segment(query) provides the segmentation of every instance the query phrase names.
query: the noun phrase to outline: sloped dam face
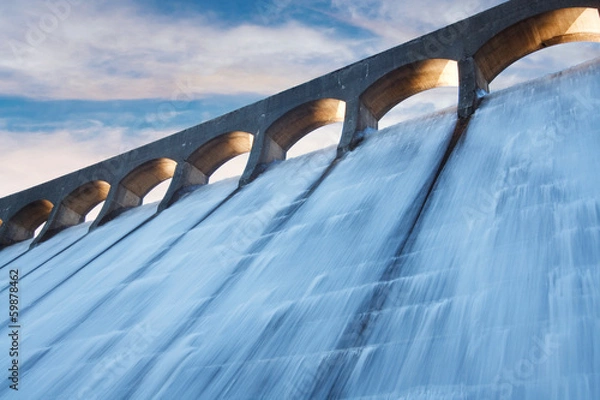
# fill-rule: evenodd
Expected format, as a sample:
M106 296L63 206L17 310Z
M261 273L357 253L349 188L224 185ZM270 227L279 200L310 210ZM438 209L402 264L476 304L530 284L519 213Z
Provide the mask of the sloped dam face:
M237 180L203 186L154 218L155 204L135 209L86 235L87 225L71 228L27 252L27 243L12 246L0 252L3 298L8 299L9 271L18 269L21 308L19 396L24 399L216 398L249 399L363 398L368 399L599 399L600 387L600 64L595 63L485 97L453 151L446 155L457 120L452 110L368 134L356 150L333 164L334 148L276 164L237 193ZM10 376L9 336L4 336L0 364ZM0 389L2 399L14 396L7 379ZM11 325L5 313L2 326Z

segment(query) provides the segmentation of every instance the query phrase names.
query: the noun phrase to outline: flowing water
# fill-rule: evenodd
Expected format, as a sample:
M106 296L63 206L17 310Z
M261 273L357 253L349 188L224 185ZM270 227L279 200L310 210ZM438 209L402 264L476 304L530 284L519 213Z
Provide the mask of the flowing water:
M203 186L154 218L155 205L139 207L86 235L86 226L74 227L27 252L25 243L0 251L1 284L7 298L8 270L19 268L22 330L19 397L31 399L205 398L274 399L346 398L395 399L600 398L600 102L600 64L595 63L485 97L459 142L445 161L457 120L453 109L369 134L357 149L334 163L334 148L275 164L254 182L238 191L234 180ZM16 397L5 381L0 398ZM11 365L7 350L0 353L0 365Z

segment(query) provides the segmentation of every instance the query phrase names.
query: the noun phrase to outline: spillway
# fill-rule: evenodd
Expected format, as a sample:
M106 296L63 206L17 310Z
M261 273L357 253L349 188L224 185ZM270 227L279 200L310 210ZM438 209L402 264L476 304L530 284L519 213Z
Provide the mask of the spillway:
M7 297L9 270L19 268L23 330L19 397L31 399L205 398L262 399L358 398L363 399L425 399L600 398L600 115L600 62L596 62L484 97L455 147L456 110L448 110L376 132L366 132L364 142L336 162L333 148L275 164L250 184L239 190L234 179L201 187L156 216L156 205L140 206L87 234L87 225L70 228L29 251L25 242L0 251L1 285ZM0 390L1 398L15 396L6 383ZM0 352L0 365L9 366L8 352Z

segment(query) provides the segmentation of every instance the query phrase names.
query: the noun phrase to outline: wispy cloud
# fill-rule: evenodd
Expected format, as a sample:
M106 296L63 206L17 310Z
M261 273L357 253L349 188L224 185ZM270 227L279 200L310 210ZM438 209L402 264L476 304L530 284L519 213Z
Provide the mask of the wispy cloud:
M370 32L378 38L377 45L378 50L397 45L473 15L504 2L500 0L470 0L458 2L446 2L438 0L422 0L418 2L400 2L392 0L367 0L359 2L351 0L331 0L331 9L327 11L329 17L337 19L346 23Z
M171 132L163 132L150 129L138 132L136 136L130 136L125 128L108 127L96 121L84 126L66 123L60 128L52 130L38 131L33 125L34 131L17 133L0 129L3 149L10 149L3 152L2 163L0 170L0 197L49 180L107 158L113 155L121 153L162 137ZM6 121L0 120L0 127L6 126Z
M72 4L62 19L49 5L55 2L36 1L27 3L12 3L12 13L2 13L0 17L0 36L6 39L0 51L0 93L40 98L97 99L167 98L178 88L195 97L216 93L223 94L250 93L270 94L324 73L360 57L356 52L360 47L358 41L336 36L334 32L315 29L296 21L274 26L244 24L232 27L199 14L176 19L146 12L132 3L121 3L94 5L88 3Z

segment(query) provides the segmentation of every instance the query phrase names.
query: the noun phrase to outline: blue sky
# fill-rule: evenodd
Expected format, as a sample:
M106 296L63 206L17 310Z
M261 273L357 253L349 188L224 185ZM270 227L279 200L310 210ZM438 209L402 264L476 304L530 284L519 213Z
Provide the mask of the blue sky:
M90 2L79 0L30 0L22 2L4 2L0 7L0 95L0 137L3 153L0 163L0 197L26 188L191 126L336 69L501 3L496 0L447 1L429 0L399 2L391 0L310 0L299 2L288 0L231 0L211 1L105 0ZM528 58L506 74L501 81L506 85L600 55L599 47L580 45ZM456 94L449 92L419 99L411 106L415 110L428 109Z

